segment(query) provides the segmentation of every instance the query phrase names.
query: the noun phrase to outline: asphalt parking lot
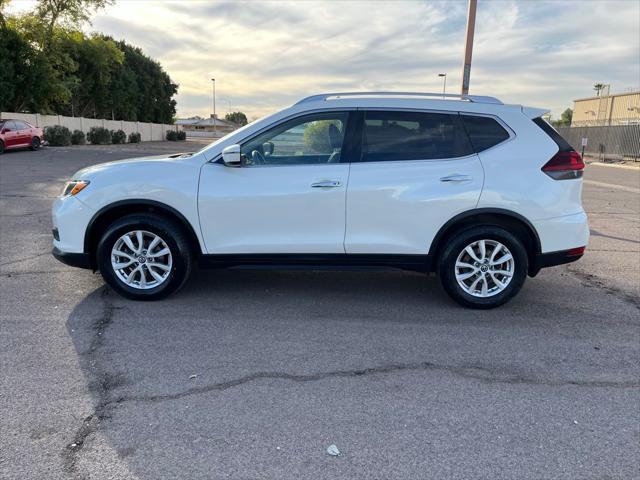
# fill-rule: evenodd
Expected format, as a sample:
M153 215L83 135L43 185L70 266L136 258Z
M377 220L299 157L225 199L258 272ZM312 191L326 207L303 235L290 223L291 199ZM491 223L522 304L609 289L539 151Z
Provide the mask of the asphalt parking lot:
M583 198L593 232L588 252L579 263L541 271L510 304L493 311L467 311L448 300L436 278L405 272L198 271L180 293L160 303L138 303L122 299L104 286L100 275L64 266L51 258L50 205L65 180L82 166L120 158L192 150L198 145L166 142L134 146L47 148L37 152L11 152L0 156L0 376L0 470L6 479L158 479L165 478L298 479L623 479L640 478L640 169L588 165ZM335 444L343 454L336 457L325 454L328 445Z

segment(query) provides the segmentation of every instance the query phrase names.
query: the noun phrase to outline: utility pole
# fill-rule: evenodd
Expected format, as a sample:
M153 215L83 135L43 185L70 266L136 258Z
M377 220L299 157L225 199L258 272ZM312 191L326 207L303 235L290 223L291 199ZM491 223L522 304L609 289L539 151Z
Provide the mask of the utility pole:
M215 78L211 78L212 83L213 101L213 117L214 137L216 133L216 110L215 91Z
M465 95L469 93L470 75L473 46L476 14L477 0L469 0L468 9L468 13L466 31L466 35L464 59L461 94Z

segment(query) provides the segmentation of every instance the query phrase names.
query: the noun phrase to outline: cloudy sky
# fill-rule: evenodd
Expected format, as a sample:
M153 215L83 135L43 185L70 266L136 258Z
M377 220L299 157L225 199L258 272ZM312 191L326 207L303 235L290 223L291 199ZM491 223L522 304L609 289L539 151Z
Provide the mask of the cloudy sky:
M447 73L447 92L458 93L460 86L467 1L295 1L238 1L222 2L187 0L177 2L117 0L115 4L98 13L87 31L100 31L141 47L147 54L159 60L175 82L179 83L178 116L207 115L211 112L211 77L216 77L218 113L241 109L252 119L288 105L304 95L327 91L386 90L415 91L442 91L441 71ZM470 93L494 95L509 103L519 103L551 108L555 118L576 99L593 95L592 85L597 82L611 84L612 93L640 89L640 0L535 1L479 0ZM14 0L12 10L28 9L32 1Z

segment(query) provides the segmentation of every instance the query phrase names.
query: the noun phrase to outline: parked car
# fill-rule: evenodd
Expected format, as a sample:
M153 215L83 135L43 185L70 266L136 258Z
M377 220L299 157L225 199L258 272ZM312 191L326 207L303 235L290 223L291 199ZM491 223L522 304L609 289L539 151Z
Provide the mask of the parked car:
M542 117L546 110L503 103L491 97L409 93L348 93L316 95L235 131L196 153L120 161L84 168L75 174L53 206L54 257L70 265L99 270L110 287L126 297L144 300L160 299L181 288L195 263L220 268L239 266L368 266L438 273L445 291L461 305L486 309L505 303L521 289L527 275L533 277L542 268L574 261L583 255L590 234L581 201L583 160Z
M25 148L27 147L33 150L39 149L41 145L43 137L43 133L42 129L36 127L24 121L20 120L5 119L0 121L0 153L10 149Z

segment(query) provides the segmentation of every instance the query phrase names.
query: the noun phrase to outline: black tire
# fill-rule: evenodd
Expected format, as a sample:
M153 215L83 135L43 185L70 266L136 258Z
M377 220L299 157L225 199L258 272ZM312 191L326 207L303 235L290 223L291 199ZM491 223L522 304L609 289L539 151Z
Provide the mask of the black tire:
M507 302L517 294L523 285L527 275L528 267L528 254L522 242L514 235L501 227L493 226L478 226L468 228L458 232L447 240L438 260L438 272L442 286L449 296L458 303L467 307L479 309L489 309L497 307ZM459 285L456 276L456 261L463 250L469 245L476 241L485 239L496 241L501 243L509 249L513 258L513 275L510 281L503 290L490 297L478 297L467 292Z
M96 250L96 264L106 282L117 292L123 296L135 300L158 300L166 297L180 289L189 277L193 262L191 249L189 240L182 227L175 222L159 215L142 213L128 215L117 220L108 227L101 237ZM172 266L169 274L164 282L157 286L146 290L135 288L127 284L118 277L111 264L111 253L114 245L119 238L126 233L134 230L143 230L160 236L170 250L172 261Z
M30 149L33 151L35 151L39 149L41 145L41 142L39 137L33 137L31 142Z
M4 153L4 144L0 139L0 154Z

